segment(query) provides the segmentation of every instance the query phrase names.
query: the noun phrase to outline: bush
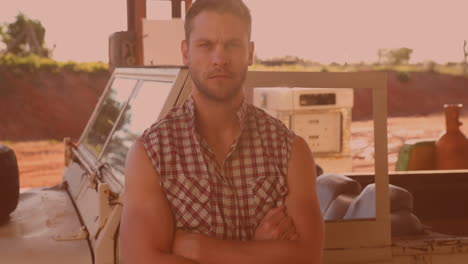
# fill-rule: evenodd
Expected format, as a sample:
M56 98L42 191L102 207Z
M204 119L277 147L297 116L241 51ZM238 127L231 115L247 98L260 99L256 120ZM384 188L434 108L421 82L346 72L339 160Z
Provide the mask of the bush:
M49 58L41 57L37 55L19 56L9 53L0 56L0 70L5 71L10 71L16 74L24 72L28 72L30 73L40 71L58 72L61 70L66 70L74 72L83 72L90 73L97 72L108 71L108 64L101 62L95 62L79 63L71 61L63 62L59 62Z
M409 72L404 71L401 71L397 72L397 79L401 82L406 82L410 81L410 77L411 77Z

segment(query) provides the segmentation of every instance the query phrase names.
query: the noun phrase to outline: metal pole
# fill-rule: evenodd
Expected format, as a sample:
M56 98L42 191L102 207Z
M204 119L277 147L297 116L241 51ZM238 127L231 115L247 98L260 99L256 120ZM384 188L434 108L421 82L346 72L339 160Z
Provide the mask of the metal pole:
M127 0L127 32L134 32L136 36L136 47L135 51L136 57L136 65L143 65L144 61L143 58L143 35L142 22L145 17L146 19L146 0Z
M134 12L135 16L136 32L137 39L136 40L136 47L137 65L142 65L144 64L143 43L143 19L146 18L146 0L134 0L135 2L135 8Z
M172 4L172 18L181 18L181 0L171 0Z
M135 17L135 1L133 0L127 0L127 31L132 32L136 32Z

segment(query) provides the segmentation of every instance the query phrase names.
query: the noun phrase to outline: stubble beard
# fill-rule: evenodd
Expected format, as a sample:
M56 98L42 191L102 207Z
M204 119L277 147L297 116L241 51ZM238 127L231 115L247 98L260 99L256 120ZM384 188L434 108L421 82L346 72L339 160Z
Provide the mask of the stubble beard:
M198 78L196 74L191 74L192 80L197 90L205 97L213 101L220 103L225 103L230 101L237 96L242 92L243 86L246 76L247 70L247 66L244 71L240 72L238 76L233 76L233 82L229 83L228 87L221 87L221 89L226 89L226 92L222 93L218 93L212 89L209 88L208 85ZM239 78L235 77L239 76Z

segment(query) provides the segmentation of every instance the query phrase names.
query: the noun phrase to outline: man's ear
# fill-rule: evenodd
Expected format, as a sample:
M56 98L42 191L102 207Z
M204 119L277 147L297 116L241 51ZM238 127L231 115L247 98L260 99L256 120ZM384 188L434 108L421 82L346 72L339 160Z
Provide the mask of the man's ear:
M188 66L189 59L188 56L188 42L186 40L182 40L181 45L181 50L183 58L183 62L185 66Z
M254 48L255 46L253 41L250 41L249 44L249 65L250 67L253 63L254 57Z

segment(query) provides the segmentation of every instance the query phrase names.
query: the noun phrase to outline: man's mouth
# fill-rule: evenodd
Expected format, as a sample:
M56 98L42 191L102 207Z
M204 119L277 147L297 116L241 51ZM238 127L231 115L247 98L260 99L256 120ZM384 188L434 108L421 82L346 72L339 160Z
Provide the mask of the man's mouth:
M208 78L211 79L225 79L232 78L233 75L229 72L224 70L215 70L217 71L213 71L208 74Z
M209 79L224 79L231 78L231 75L223 74L217 74L213 75L211 75L210 74Z

